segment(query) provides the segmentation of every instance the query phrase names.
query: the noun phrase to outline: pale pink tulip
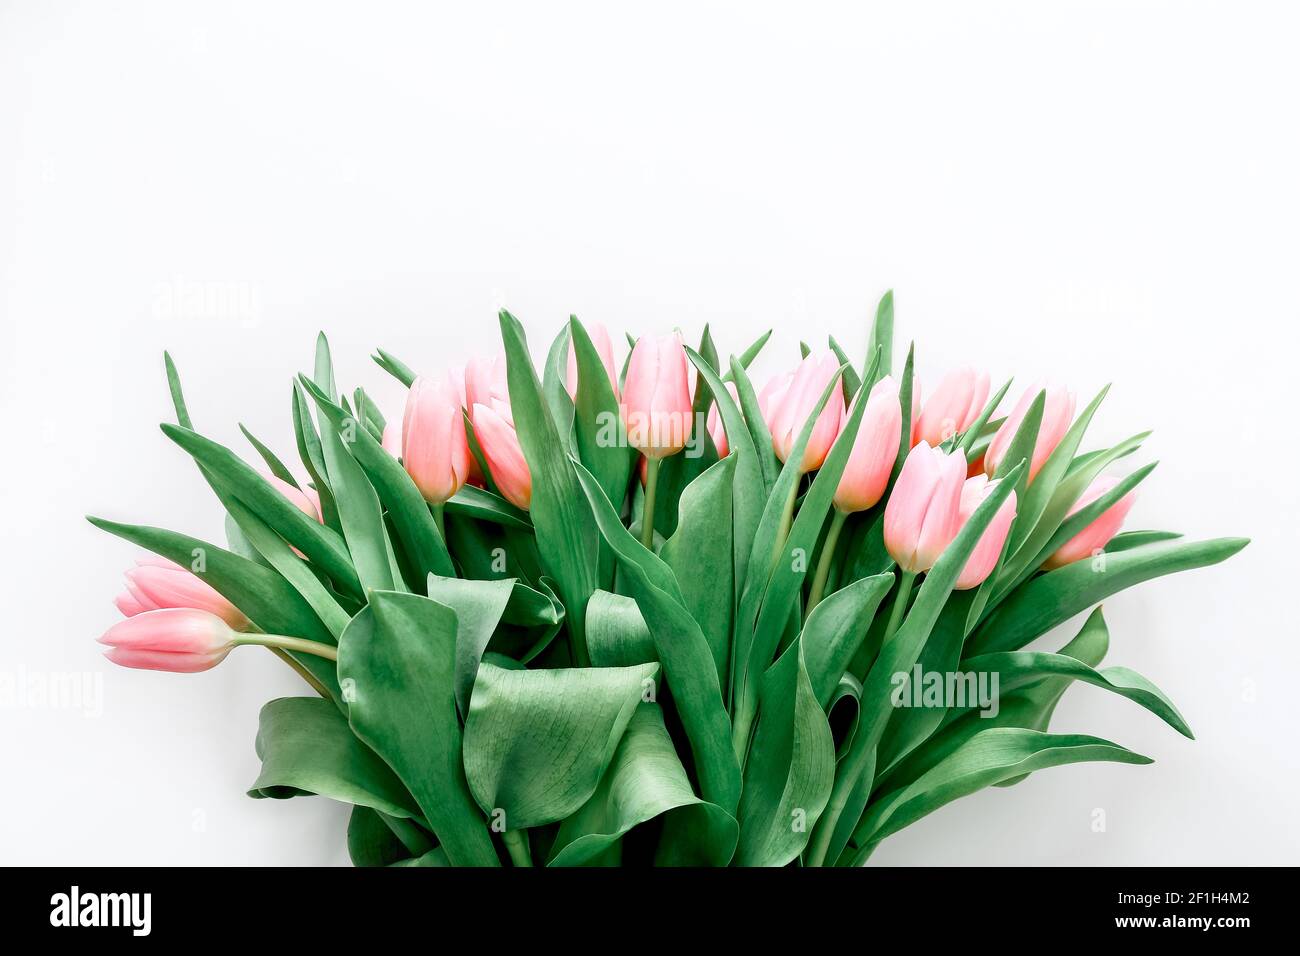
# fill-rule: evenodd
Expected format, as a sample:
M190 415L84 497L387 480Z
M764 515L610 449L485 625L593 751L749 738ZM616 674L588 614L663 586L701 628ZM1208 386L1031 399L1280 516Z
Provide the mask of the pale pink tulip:
M460 397L449 378L427 379L420 377L412 383L406 403L402 434L402 460L405 468L427 502L440 505L453 496L465 484L470 472L470 458Z
M1119 531L1135 500L1136 491L1132 491L1122 497L1051 555L1042 567L1049 569L1054 569L1090 556L1104 548ZM1101 475L1091 483L1070 510L1071 515L1093 502L1114 488L1120 482L1116 477Z
M516 433L508 405L499 403L494 407L474 405L472 416L475 433L493 480L503 496L517 507L526 510L530 507L532 490L531 474Z
M770 433L773 432L776 414L785 393L788 389L793 378L793 373L785 372L773 376L758 393L757 400L761 416Z
M836 376L840 363L832 352L826 350L819 353L811 353L803 359L784 390L771 395L772 435L776 455L784 462L791 452L823 392ZM802 473L807 473L821 467L839 431L844 411L842 384L837 382L814 425L799 466Z
M393 421L389 421L383 430L381 443L384 450L396 459L400 459L402 454L402 429L400 423Z
M706 421L706 428L712 440L720 458L725 458L729 452L729 443L719 409L716 400L710 406ZM736 386L728 381L725 386L728 393L739 406L739 398Z
M834 505L840 512L851 513L867 510L878 503L884 492L899 451L902 425L902 419L898 385L892 377L885 376L871 390L855 440L834 497ZM854 401L863 400L860 390ZM851 410L845 417L846 423L852 414Z
M98 640L111 647L105 654L110 661L128 667L186 673L206 670L221 662L231 649L236 635L222 618L206 611L192 608L165 608L141 612L114 625Z
M1033 479L1069 429L1075 411L1075 395L1060 385L1047 385L1043 416L1029 466L1029 482ZM991 477L995 474L1031 404L1044 386L1035 384L1025 391L994 437L985 454L985 470Z
M603 324L595 323L588 329L589 336L601 360L616 398L619 390L612 343L608 330ZM568 348L566 378L566 389L571 398L576 400L578 385L578 371L576 353L571 342Z
M306 515L319 522L322 520L319 499L314 489L297 487L272 474L268 471L263 471L263 477L287 499Z
M887 550L903 571L913 574L929 570L960 530L960 501L966 470L965 454L959 449L947 454L923 441L910 451L888 500L884 518L884 540Z
M919 418L915 420L914 442L924 440L932 446L937 446L970 427L979 416L987 400L990 387L990 375L968 366L950 371L944 376L931 398L925 402Z
M1004 501L981 536L956 582L955 588L961 590L971 589L983 583L993 571L998 561L1016 513L1016 496L1013 490ZM982 474L965 480L960 499L960 520L959 527L963 527L980 504L996 488L998 481L990 481L986 475Z
M687 359L680 335L673 333L662 337L644 336L637 341L630 357L621 406L629 445L651 458L660 459L679 452L686 444L690 436L693 416Z
M250 626L247 617L222 595L196 575L171 562L164 564L142 560L138 566L126 571L127 593L119 596L116 603L124 615L130 617L147 611L168 608L190 608L209 612L221 618L232 628L242 630Z
M499 353L488 359L478 356L472 357L463 370L463 405L473 418L472 411L475 405L481 404L490 407L499 402L510 405L506 359L503 353Z

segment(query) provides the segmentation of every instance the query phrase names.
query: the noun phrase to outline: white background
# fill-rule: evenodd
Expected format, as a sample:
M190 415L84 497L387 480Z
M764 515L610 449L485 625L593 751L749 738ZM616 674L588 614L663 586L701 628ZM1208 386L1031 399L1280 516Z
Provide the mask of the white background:
M1053 729L1094 732L1156 758L1151 767L1092 764L1055 769L951 805L886 843L878 863L1297 863L1295 543L1297 524L1294 348L1300 250L1297 20L1284 4L1118 3L577 6L0 2L0 415L8 434L1 457L0 673L31 682L85 673L102 682L102 714L44 706L32 694L9 695L0 712L0 861L20 863L344 863L344 809L321 800L250 801L258 706L302 687L270 654L246 648L206 675L178 676L108 668L93 639L117 618L110 601L135 550L87 525L84 512L220 538L219 510L192 465L155 427L170 415L160 353L176 356L199 429L244 451L237 421L290 457L289 378L309 366L314 332L329 332L343 383L367 385L397 414L400 389L366 357L380 345L427 372L494 346L496 306L511 307L541 350L571 311L617 332L712 328L723 350L738 350L768 326L778 330L760 372L792 362L799 337L860 348L876 297L895 287L901 341L915 337L923 382L964 360L1005 376L1061 378L1085 401L1107 380L1116 383L1094 426L1096 443L1155 428L1133 465L1160 458L1128 523L1202 536L1249 535L1255 543L1228 564L1146 584L1107 602L1114 662L1140 669L1177 701L1199 738L1188 742L1133 704L1083 685L1068 693Z

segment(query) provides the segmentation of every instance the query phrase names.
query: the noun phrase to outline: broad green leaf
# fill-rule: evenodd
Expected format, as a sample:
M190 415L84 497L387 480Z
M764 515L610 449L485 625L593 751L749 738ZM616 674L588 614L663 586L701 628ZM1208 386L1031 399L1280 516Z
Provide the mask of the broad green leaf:
M709 645L697 622L687 612L672 572L660 558L642 546L621 523L593 477L579 466L578 475L599 529L618 560L628 586L648 626L690 745L703 797L730 813L736 807L741 787L739 767L730 743L730 727Z
M536 827L568 817L590 798L611 760L635 709L642 700L653 696L658 665L652 663L626 667L594 667L539 670L508 670L486 662L480 666L465 724L465 769L470 788L484 813L511 830Z
M516 580L476 581L429 574L427 583L428 597L454 610L457 618L455 675L455 695L461 714L467 715L471 694L480 662L499 624L515 588Z
M735 853L737 866L784 866L799 856L830 796L835 777L835 745L826 716L809 679L800 642L797 638L764 676L761 706L752 752L745 768L744 787L739 806L740 839Z
M450 499L446 502L446 509L449 514L457 514L499 525L531 531L533 527L528 512L518 508L493 492L470 485L465 485Z
M874 355L880 349L882 356L880 366L881 375L891 375L892 361L894 314L894 305L893 290L891 289L884 293L878 304L868 343L867 352L869 356Z
M775 454L774 443L766 422L763 417L755 389L744 368L733 357L731 368L731 377L736 387L739 406L752 443L752 447L758 461L763 483L764 499L771 491L779 474L781 466Z
M517 319L502 309L500 323L507 357L508 379L512 410L522 450L532 475L533 491L530 512L545 573L554 579L565 604L576 664L586 663L585 642L582 631L587 600L596 588L599 539L574 468L553 419L544 407L540 382L532 365L523 330Z
M346 719L331 702L320 698L290 697L269 701L261 710L255 747L263 766L248 792L251 797L282 799L308 793L372 809L391 816L419 820L420 813L411 794L384 761L355 737Z
M885 573L859 580L840 590L829 595L813 609L803 627L802 644L808 675L816 697L821 706L828 709L832 698L880 605L892 586L894 579L893 574Z
M1219 563L1241 550L1249 541L1244 538L1222 538L1195 542L1174 541L1148 544L1096 559L1082 560L1038 576L1021 586L996 608L966 642L966 657L995 651L1018 650L1043 633L1113 594L1155 577Z
M597 667L624 666L657 661L656 647L635 599L598 589L588 603L586 630L592 665Z
M340 641L338 667L349 705L349 720L355 734L384 759L411 792L451 862L458 866L499 864L488 829L471 796L462 767L462 737L455 699L456 615L452 610L428 598L395 592L374 591L370 594L371 603L354 618Z
M413 851L403 844L381 815L365 806L353 806L347 830L347 845L350 859L355 867L379 867L393 865L410 858Z
M575 446L579 459L598 480L615 509L621 509L625 497L634 459L632 450L627 444L617 398L599 354L585 329L575 316L570 316L569 337L577 368L576 411L574 420Z
M725 866L733 855L738 833L735 818L717 806L696 797L668 734L658 704L644 701L636 708L621 739L612 762L590 799L561 824L551 851L550 866L575 866L616 861L619 843L630 830L653 819L663 818L656 864L670 866Z
M675 532L661 548L660 557L673 572L679 586L685 608L698 623L712 651L720 683L726 679L734 599L732 522L732 504L735 458L730 456L717 462L688 485L679 500L680 515Z

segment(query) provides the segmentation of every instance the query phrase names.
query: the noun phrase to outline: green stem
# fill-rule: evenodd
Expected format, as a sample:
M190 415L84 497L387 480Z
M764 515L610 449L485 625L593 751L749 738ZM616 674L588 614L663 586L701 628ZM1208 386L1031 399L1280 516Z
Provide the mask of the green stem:
M872 748L867 745L867 735L859 734L854 737L849 752L839 766L831 796L826 808L815 827L809 850L805 857L805 866L826 866L826 858L829 846L844 810L862 775L866 772Z
M655 504L659 470L662 462L660 458L647 457L647 468L642 518L641 541L646 548L653 552Z
M257 645L312 654L333 661L337 661L337 648L321 642L283 635L248 633L237 635L232 643L236 645Z
M810 591L805 613L805 620L822 598L840 534L848 517L847 513L836 509L833 514Z
M887 645L897 631L902 622L908 604L908 600L916 577L916 573L902 571L900 575L900 579L893 606L882 640L881 647Z
M434 844L417 826L408 819L395 817L381 812L375 811L413 857L419 857L433 849Z
M300 663L280 647L268 646L269 650L289 666L323 698L330 699L330 695L324 686Z
M527 867L531 868L533 864L526 830L507 830L502 833L502 838L512 862L515 867Z
M446 542L445 519L445 503L438 503L429 505L431 513L432 513L440 536L444 543Z
M792 485L783 509L781 520L774 543L769 573L776 568L787 540L792 525L794 509L798 494L799 481L795 481Z

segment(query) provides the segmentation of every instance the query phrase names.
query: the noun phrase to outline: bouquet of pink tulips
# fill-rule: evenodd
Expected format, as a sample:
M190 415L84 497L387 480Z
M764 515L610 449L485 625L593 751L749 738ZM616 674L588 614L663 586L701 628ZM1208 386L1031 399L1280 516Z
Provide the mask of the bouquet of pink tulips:
M291 413L299 462L290 466L247 431L258 466L195 430L171 359L166 364L177 421L162 430L192 458L226 513L226 546L158 528L90 520L155 554L128 572L120 620L102 638L114 663L183 673L211 669L238 645L263 645L303 677L305 694L266 703L255 745L263 767L248 793L278 799L314 793L353 805L346 843L357 865L861 865L883 839L954 799L1056 765L1083 761L1150 762L1107 739L1048 731L1055 705L1074 680L1126 697L1189 738L1180 712L1150 680L1122 666L1100 666L1109 644L1099 601L1154 576L1214 564L1244 547L1243 538L1189 542L1167 531L1119 531L1150 465L1115 478L1107 470L1141 446L1143 433L1108 448L1084 450L1084 436L1105 391L1079 412L1064 388L1031 386L1001 414L1010 382L991 394L989 376L967 369L949 372L922 402L911 355L894 367L892 295L880 303L862 361L854 363L833 339L757 391L746 372L768 336L723 362L707 329L695 350L676 335L637 338L620 370L607 332L570 319L537 371L518 320L502 311L503 355L425 378L382 350L374 360L410 388L402 420L387 423L364 389L340 393L323 336L312 373L296 380ZM1075 636L1056 651L1024 649L1050 629L1090 610Z

